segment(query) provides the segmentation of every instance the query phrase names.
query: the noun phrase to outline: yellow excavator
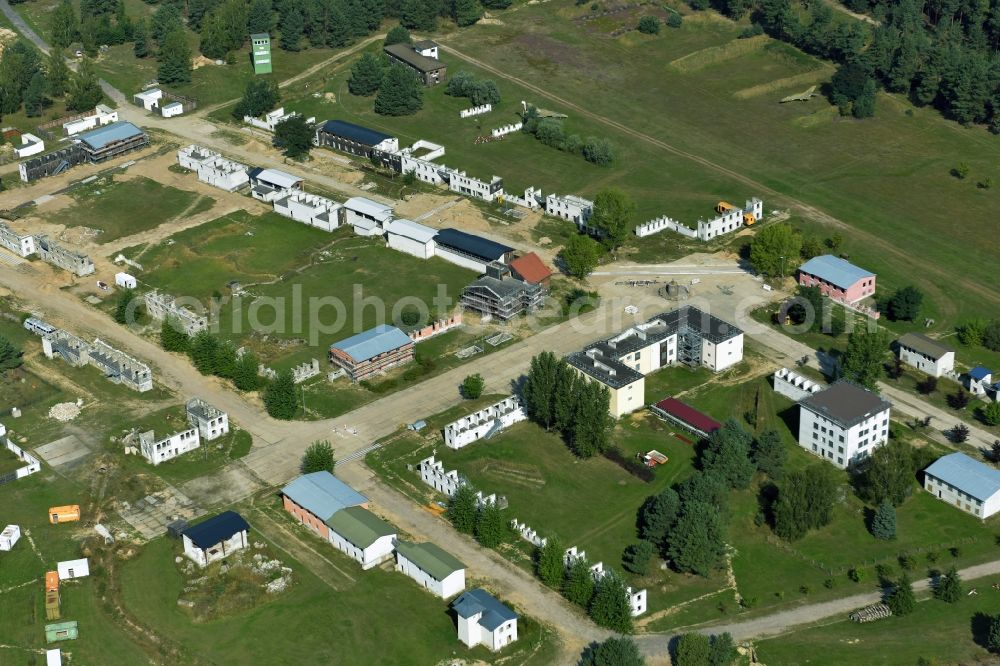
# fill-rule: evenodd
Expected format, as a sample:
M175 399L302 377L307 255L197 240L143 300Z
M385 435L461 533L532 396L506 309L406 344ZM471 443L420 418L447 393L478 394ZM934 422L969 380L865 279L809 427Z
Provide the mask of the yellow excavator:
M716 212L723 214L738 210L739 208L725 201L719 201L715 208ZM751 226L756 222L756 218L751 212L743 211L744 224L747 226Z

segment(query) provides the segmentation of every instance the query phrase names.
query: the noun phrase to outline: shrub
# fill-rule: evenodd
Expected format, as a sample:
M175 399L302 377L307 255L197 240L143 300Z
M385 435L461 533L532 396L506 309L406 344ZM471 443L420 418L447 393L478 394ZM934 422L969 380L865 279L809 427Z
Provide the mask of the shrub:
M637 29L642 33L651 35L658 34L661 29L661 22L657 17L651 16L644 16L638 23Z

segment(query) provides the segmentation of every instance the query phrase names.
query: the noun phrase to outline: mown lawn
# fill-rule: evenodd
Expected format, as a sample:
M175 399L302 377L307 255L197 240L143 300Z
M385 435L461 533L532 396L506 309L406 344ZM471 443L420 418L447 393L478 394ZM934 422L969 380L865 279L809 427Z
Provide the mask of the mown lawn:
M105 175L94 182L74 190L71 195L76 204L46 215L46 221L71 227L83 226L101 231L95 240L103 243L151 229L182 215L189 216L208 211L214 204L214 200L209 197L163 185L149 178L141 177L115 182L112 175Z
M920 663L965 664L978 663L996 663L996 655L990 655L984 647L989 624L988 616L995 615L1000 609L1000 593L991 586L1000 581L1000 577L994 576L965 585L978 588L978 595L964 598L956 604L949 604L933 599L923 600L911 615L891 618L868 624L857 624L844 619L816 627L803 629L755 642L758 658L763 663L793 666L838 666L845 663L878 666L910 665Z

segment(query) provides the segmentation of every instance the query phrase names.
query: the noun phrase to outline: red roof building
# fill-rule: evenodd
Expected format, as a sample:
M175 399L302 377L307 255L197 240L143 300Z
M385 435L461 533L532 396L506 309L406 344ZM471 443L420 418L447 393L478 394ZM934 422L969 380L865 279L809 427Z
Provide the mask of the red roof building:
M552 272L544 263L536 253L532 252L510 261L509 266L513 274L520 279L531 284L538 284L544 286L548 286Z
M716 430L721 429L721 424L708 416L688 405L674 398L667 398L655 404L651 409L662 418L672 421L688 428L701 435L706 437Z

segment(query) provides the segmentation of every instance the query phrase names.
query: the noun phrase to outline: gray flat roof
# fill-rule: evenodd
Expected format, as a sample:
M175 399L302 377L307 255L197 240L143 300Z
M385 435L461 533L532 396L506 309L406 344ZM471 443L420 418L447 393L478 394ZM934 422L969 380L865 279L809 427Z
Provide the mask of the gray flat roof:
M571 353L565 359L567 363L587 375L614 389L619 389L643 378L642 374L611 357L605 355L598 349Z
M879 395L851 382L840 380L828 388L805 398L799 404L813 412L830 419L844 427L848 428L874 415L890 408L891 404Z
M383 51L395 57L421 72L430 72L446 67L445 63L435 59L422 55L416 51L412 45L400 43L385 46Z

